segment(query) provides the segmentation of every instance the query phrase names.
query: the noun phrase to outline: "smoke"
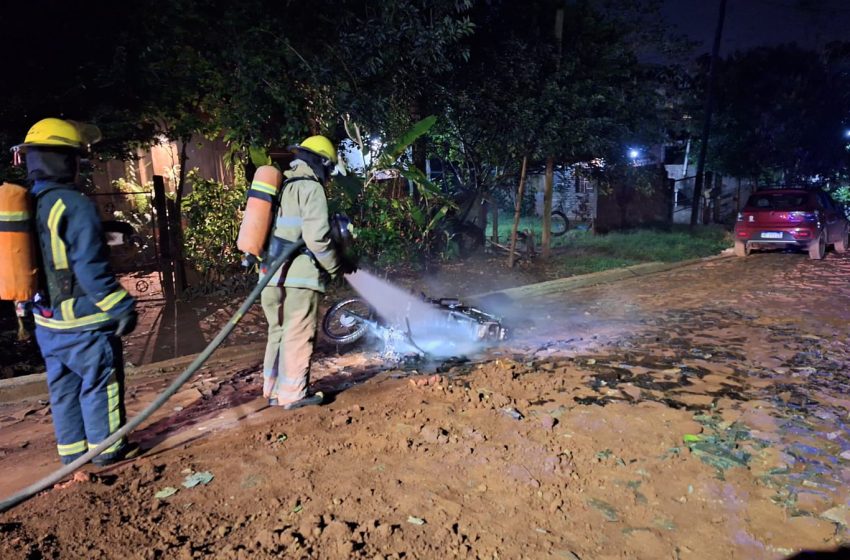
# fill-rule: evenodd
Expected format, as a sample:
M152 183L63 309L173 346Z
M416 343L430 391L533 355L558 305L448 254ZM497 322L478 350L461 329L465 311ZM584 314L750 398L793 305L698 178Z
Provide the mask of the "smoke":
M432 356L442 358L474 354L484 349L485 343L477 339L475 325L454 320L448 314L420 298L362 269L353 274L347 275L346 279L359 295L370 304L377 314L397 332L409 333L410 338L418 349Z

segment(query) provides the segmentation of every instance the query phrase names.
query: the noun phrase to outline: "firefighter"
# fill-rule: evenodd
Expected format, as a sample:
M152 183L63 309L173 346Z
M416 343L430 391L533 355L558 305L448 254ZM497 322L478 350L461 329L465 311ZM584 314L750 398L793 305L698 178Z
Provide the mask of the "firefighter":
M330 237L327 201L324 188L338 163L337 152L330 140L322 136L312 136L289 148L296 155L290 169L284 173L286 179L282 188L279 207L269 247L270 258L278 255L291 243L303 238L307 250L282 267L263 291L261 297L262 306L269 325L267 345L264 360L264 397L269 398L269 404L289 409L321 403L324 396L320 393L308 395L307 390L311 360L317 328L319 294L325 292L327 280L334 277L340 272L340 262Z
M108 251L96 207L76 188L81 160L89 144L99 140L99 131L94 127L54 118L40 120L30 128L23 143L13 148L16 162L24 158L35 206L37 245L40 253L44 284L33 305L37 341L46 364L48 385L58 451L62 464L70 463L117 431L125 423L123 358L120 337L129 334L136 326L135 300L120 286L108 263ZM122 438L91 461L99 466L105 466L138 454L138 447Z

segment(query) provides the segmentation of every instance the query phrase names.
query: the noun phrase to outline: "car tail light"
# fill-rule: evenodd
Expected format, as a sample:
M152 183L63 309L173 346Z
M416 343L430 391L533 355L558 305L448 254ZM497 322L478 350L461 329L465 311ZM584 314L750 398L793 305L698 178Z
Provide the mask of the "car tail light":
M744 238L746 238L750 236L749 232L741 230L743 231L737 231L737 237Z
M793 222L813 222L817 221L817 216L813 213L798 211L793 211L791 212L785 212L779 213L778 217L782 220Z
M811 232L807 230L798 230L796 231L791 231L792 235L796 238L811 238Z

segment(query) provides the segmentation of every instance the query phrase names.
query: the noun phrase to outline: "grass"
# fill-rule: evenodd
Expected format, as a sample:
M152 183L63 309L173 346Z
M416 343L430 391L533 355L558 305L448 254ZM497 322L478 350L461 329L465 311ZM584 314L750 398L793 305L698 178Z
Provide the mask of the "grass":
M538 217L521 217L517 231L529 230L533 232L538 246L542 237L542 219ZM513 223L513 217L507 220L500 220L498 231L500 239L504 242L508 242L511 236ZM559 247L567 244L570 238L587 232L577 229L571 229L564 236L552 238L552 247ZM489 225L486 231L488 237L491 231Z
M588 231L570 230L562 237L554 238L552 264L562 276L582 274L624 267L647 262L674 262L716 255L732 245L730 234L721 226L701 226L692 231L686 226L675 226L669 231L645 229L609 233L605 235L594 235ZM521 220L520 229L532 229L539 241L542 221L538 218L525 218ZM500 223L500 239L509 239L512 224L508 222L504 226Z
M586 234L575 238L574 242L567 245L573 248L620 258L636 260L640 262L661 261L665 263L704 257L716 254L731 246L729 234L721 227L703 226L691 232L687 227L676 228L671 231L645 230L638 230L626 232L617 232L596 236Z

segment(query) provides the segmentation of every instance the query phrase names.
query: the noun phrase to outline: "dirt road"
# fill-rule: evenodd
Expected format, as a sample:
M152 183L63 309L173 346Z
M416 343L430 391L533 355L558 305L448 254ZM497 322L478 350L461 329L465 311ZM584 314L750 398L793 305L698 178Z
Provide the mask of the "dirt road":
M847 325L850 314L850 259L832 254L820 263L795 254L764 254L745 259L724 259L611 284L512 303L516 337L511 343L469 363L443 365L436 377L405 369L374 373L369 355L327 356L316 365L317 384L328 390L343 389L328 406L291 412L263 408L258 392L258 360L234 359L217 363L135 437L149 450L143 458L46 493L0 517L0 557L263 558L671 558L784 558L802 549L833 549L848 540L850 463ZM54 466L46 410L19 406L0 410L0 470L18 486L39 474L21 465ZM139 410L166 379L140 380L129 405Z

